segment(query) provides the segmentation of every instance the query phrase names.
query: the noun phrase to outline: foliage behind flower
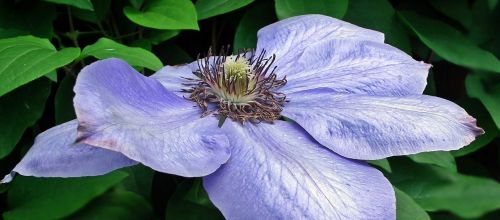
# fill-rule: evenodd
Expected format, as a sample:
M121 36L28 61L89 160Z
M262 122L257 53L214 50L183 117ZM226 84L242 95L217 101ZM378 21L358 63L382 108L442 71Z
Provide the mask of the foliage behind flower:
M0 190L8 192L6 219L103 218L145 218L163 215L167 203L166 218L234 218L394 219L428 219L426 211L445 210L462 217L477 217L498 207L498 182L458 173L453 156L477 157L482 154L493 158L490 147L480 149L497 136L495 100L487 97L496 91L494 75L478 71L500 72L498 58L483 49L495 45L483 27L471 25L473 18L465 16L459 20L467 30L475 44L446 24L406 11L395 12L393 8L408 8L381 0L364 2L320 1L303 6L296 1L256 2L228 2L217 8L212 0L198 0L195 7L190 1L157 0L140 2L62 2L56 7L47 1L29 5L29 1L1 2L0 29L0 56L4 67L0 74L5 83L0 88L4 125L9 127L0 156L12 155L0 161L5 174L20 160L19 146L14 149L24 130L40 118L32 132L26 132L18 145L31 145L34 135L55 124L60 124L38 135L33 146L4 181L9 182L15 174L43 177L73 177L65 179L17 176ZM474 70L466 80L469 96L480 98L483 104L469 99L457 100L463 95L454 87L453 97L444 92L441 82L448 83L440 74L456 78L464 68L447 69L451 63ZM483 131L462 108L447 100L421 94L428 83L426 94L444 97L463 106L488 132L469 146L453 152L447 152L467 145ZM497 5L474 1L471 7L484 16L493 15ZM309 13L320 13L344 19L362 27L376 29L384 34L321 15L292 16ZM231 30L237 24L234 53L219 47L233 42ZM432 2L433 12L451 16L442 4ZM182 57L182 47L193 57L210 46L212 51L198 54L198 61ZM16 18L34 16L40 11L44 14L26 24ZM434 65L433 74L426 80L430 65L417 61L423 59ZM460 205L470 200L459 197L475 198L476 206ZM44 107L46 100L55 100L55 109ZM29 82L55 70L47 76L59 82L50 82L44 78ZM107 212L107 207L123 207L122 212ZM376 170L362 160L375 160ZM181 32L174 29L192 29L201 31ZM417 34L410 45L409 32ZM234 13L210 18L239 8ZM37 36L9 37L28 33ZM281 21L275 23L274 10ZM451 214L432 213L433 217ZM58 10L58 17L52 15L54 8ZM37 37L53 38L52 42ZM463 4L461 12L470 7ZM464 167L458 159L460 172ZM23 15L28 5L31 11ZM197 18L206 20L198 24Z

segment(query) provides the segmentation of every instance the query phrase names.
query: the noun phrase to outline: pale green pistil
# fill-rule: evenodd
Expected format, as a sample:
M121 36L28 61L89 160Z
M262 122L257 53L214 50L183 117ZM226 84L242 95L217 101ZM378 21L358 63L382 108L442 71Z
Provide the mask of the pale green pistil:
M219 72L219 77L218 84L214 85L214 89L217 94L223 99L229 102L236 104L243 104L250 101L254 98L249 91L253 90L253 85L255 85L255 80L251 72L251 66L247 60L242 58L238 59L234 56L228 56L223 64Z
M238 59L237 60L235 56L231 56L226 59L226 61L223 65L225 74L227 78L234 78L238 80L245 79L250 72L251 71L251 67L249 63L246 59Z

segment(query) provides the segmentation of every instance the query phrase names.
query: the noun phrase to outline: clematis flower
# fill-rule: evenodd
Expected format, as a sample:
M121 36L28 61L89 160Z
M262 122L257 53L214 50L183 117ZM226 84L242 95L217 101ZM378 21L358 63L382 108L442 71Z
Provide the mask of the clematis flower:
M321 15L307 15L286 19L265 27L258 32L258 43L255 51L232 55L225 52L214 54L210 51L207 56L189 64L177 66L167 66L149 78L142 75L126 63L118 59L109 59L95 62L82 70L76 82L74 104L77 120L57 126L39 135L34 145L13 171L24 175L50 177L66 177L100 175L125 166L141 163L157 171L187 177L203 177L203 185L211 200L227 219L395 219L395 197L393 188L383 174L362 161L430 151L455 150L467 145L483 132L463 109L451 102L440 98L422 95L430 65L416 61L402 51L384 43L384 34Z

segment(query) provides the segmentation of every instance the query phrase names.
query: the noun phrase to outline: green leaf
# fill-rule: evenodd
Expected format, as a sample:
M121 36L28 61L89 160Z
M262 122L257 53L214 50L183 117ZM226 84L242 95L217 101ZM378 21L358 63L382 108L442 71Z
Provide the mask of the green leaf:
M5 192L9 189L8 184L0 184L0 194L4 193Z
M413 12L408 11L400 13L400 17L403 21L417 36L423 43L444 59L454 64L470 68L495 72L500 73L500 61L491 53L482 49L476 45L469 39L455 29L443 22L420 16Z
M200 179L193 180L195 181L187 180L179 185L177 190L173 194L168 203L166 213L166 219L179 219L188 220L205 219L209 220L216 219L224 219L220 212L210 201L207 194L204 190L201 183Z
M131 66L145 67L154 71L156 71L163 67L162 62L152 53L144 49L135 47L129 47L118 43L112 40L105 38L100 38L97 42L84 48L81 55L81 58L92 56L101 59L112 58L110 57L120 58L128 62Z
M71 62L78 57L80 50L77 48L65 48L59 51L58 52L48 40L34 37L32 36L23 36L14 38L0 39L0 81L2 82L0 85L0 96L18 87L42 76L50 72Z
M152 0L145 3L142 12L133 7L128 6L124 8L124 13L128 19L139 25L146 27L158 29L163 29L167 30L172 29L186 29L199 30L197 19L196 9L191 1L187 0Z
M144 37L144 39L148 41L152 44L157 45L174 37L181 33L180 32L179 30L145 30Z
M257 31L261 28L277 20L276 19L272 2L267 2L263 2L254 6L248 10L242 18L236 30L233 47L233 51L236 53L240 49L255 48L257 43Z
M14 36L25 35L33 35L45 38L51 38L54 34L52 23L57 16L54 5L41 1L0 1L0 30L9 30L10 34L0 34L1 38L9 37L13 37L12 33L16 31L20 34Z
M57 76L57 71L53 70L55 71L52 71L45 75L45 77L46 77L51 80L51 81L56 82L58 81Z
M277 17L281 20L290 17L299 15L310 14L321 14L326 15L337 18L343 18L347 11L348 5L348 0L318 0L314 1L302 0L275 0L275 5Z
M14 148L21 138L25 130L32 125L42 116L46 101L50 93L50 81L45 78L41 78L19 88L11 92L4 96L0 97L0 130L3 132L0 132L0 159L8 155Z
M430 218L428 214L410 197L407 194L400 190L396 188L394 188L396 196L396 219L401 220L430 220Z
M477 125L485 130L485 134L478 137L472 143L465 147L455 151L452 151L453 156L458 157L466 155L474 152L480 149L488 144L500 135L500 130L496 126L492 118L482 103L477 99L469 98L458 103L468 112L468 113L477 119Z
M56 124L61 124L67 122L76 118L76 116L73 104L73 98L75 94L73 91L73 87L75 83L75 79L72 75L68 75L63 78L56 92L54 102L55 118Z
M155 171L150 168L140 164L138 165L122 168L121 170L127 173L128 177L122 182L122 186L127 190L138 194L147 199L150 199L152 183L153 178Z
M184 50L178 46L174 44L168 43L161 45L157 48L159 52L159 56L163 57L167 62L168 65L176 65L188 63L193 61L193 58Z
M386 42L408 53L411 53L411 48L409 38L403 26L397 17L396 12L388 0L370 0L368 1L349 1L347 13L344 18L344 20L362 27L379 31L385 34Z
M18 36L22 35L26 35L30 33L27 31L17 29L13 28L4 28L0 27L0 39L5 38L9 38Z
M478 0L471 2L460 0L458 7L468 7L463 11L467 12L461 12L454 17L454 21L455 20L464 25L467 29L467 33L468 37L479 45L483 48L488 50L494 52L493 50L489 48L484 46L485 42L487 44L492 41L495 41L500 31L497 27L498 25L498 21L500 18L500 7L494 8L496 7L491 8L488 3L488 0ZM458 6L448 6L451 8L454 8ZM498 54L495 56L499 57ZM467 24L470 26L466 26Z
M493 10L498 4L498 0L487 0L488 5L491 10Z
M131 42L128 46L133 47L138 47L144 49L148 51L151 51L153 46L151 42L143 38L142 39L138 39Z
M57 4L60 4L73 6L81 9L93 11L94 9L94 8L91 1L89 0L43 0L45 1Z
M496 209L500 208L500 184L491 179L460 174L441 167L414 163L403 158L392 158L391 163L394 172L386 175L395 186L406 193L411 197L426 211L449 211L463 218L476 218Z
M134 220L153 219L153 211L147 200L136 194L131 192L119 190L113 190L102 195L92 201L81 210L69 217L67 219L76 220L104 219L107 220L121 220L125 219L130 220Z
M371 165L376 166L381 168L388 172L392 172L392 170L389 161L386 159L381 159L379 160L372 160L366 161Z
M124 172L116 171L105 175L92 177L70 178L40 178L19 176L15 178L7 195L7 200L10 210L4 213L3 216L6 220L13 220L17 219L28 220L32 219L36 220L53 219L57 219L65 217L75 212L86 205L94 198L102 194L121 181L127 176Z
M94 23L98 25L101 25L100 21L103 21L106 17L110 10L111 0L93 0L92 3L93 7L93 11L81 9L79 8L72 8L71 11L72 15L76 18L86 21Z
M243 7L253 2L255 0L198 0L195 5L198 16L198 20L201 20L230 12Z
M424 152L408 156L409 158L418 163L429 164L436 165L447 169L453 172L456 172L457 170L455 159L451 153L446 151L437 151L433 152Z
M130 3L134 8L139 9L141 8L144 2L144 0L129 0Z
M466 79L466 87L468 96L479 99L484 105L488 111L492 118L498 128L500 128L500 99L497 97L500 97L500 83L492 83L492 80L488 80L486 77L481 75L477 73L473 73L468 75Z
M473 15L471 9L467 0L433 0L429 2L432 7L438 11L460 23L469 30L473 29L474 24L474 20Z

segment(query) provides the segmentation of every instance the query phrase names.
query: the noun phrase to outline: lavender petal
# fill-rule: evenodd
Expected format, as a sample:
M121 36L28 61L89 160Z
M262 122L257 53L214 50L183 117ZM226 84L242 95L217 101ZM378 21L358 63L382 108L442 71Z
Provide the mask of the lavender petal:
M74 120L52 128L38 135L33 146L13 170L13 173L18 173L25 176L48 177L73 177L102 175L120 168L137 164L137 162L132 160L117 152L84 144L75 144L78 122ZM1 182L9 182L7 178Z
M143 76L125 62L117 59L108 59L93 63L82 70L78 77L74 90L76 94L74 101L77 117L79 121L78 136L78 142L117 151L158 171L187 177L202 176L212 173L229 159L229 146L228 141L221 129L217 128L217 119L213 117L200 118L201 111L196 104L178 96L164 88L157 80Z
M342 156L354 159L372 160L397 155L404 155L422 152L445 150L456 150L471 143L475 137L485 132L480 128L476 126L476 120L468 115L466 111L457 105L447 100L435 97L422 95L416 95L401 97L390 97L347 94L338 94L327 89L318 89L289 94L290 101L281 114L297 122L312 136L320 143Z
M234 147L232 153L231 159L216 172L204 178L204 186L208 193L211 201L215 204L227 219L395 219L395 201L394 192L390 183L379 171L361 162L344 158L319 145L296 124L277 120L273 125L264 123L256 125L249 124L244 127L233 123L233 130L235 134L231 140Z

